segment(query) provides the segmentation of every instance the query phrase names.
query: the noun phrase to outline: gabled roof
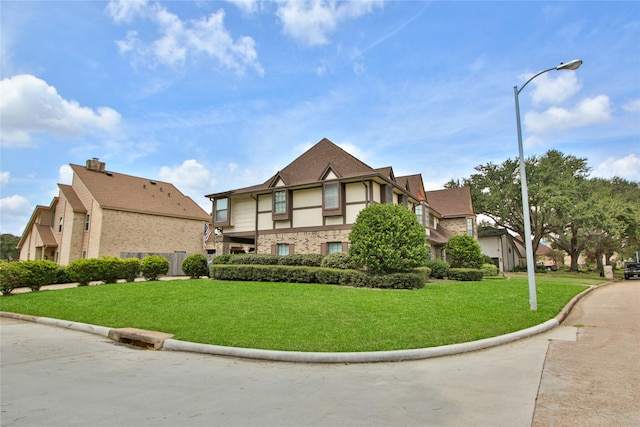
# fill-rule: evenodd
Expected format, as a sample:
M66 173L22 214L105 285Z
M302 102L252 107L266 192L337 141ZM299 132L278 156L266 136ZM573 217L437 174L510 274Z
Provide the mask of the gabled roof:
M427 191L426 194L427 201L430 207L442 215L443 218L452 218L459 217L474 216L470 187L461 187L448 189L432 191Z
M243 194L271 189L281 180L287 186L302 186L319 182L330 171L341 179L378 175L393 182L395 181L392 169L390 167L374 169L356 158L329 140L324 138L262 184L229 191L211 194L204 196L210 198L236 194Z
M53 234L51 227L47 225L38 224L36 228L39 235L42 241L44 246L49 247L57 247L58 245Z
M84 185L101 208L182 218L209 221L210 217L205 211L190 198L182 193L172 184L113 172L90 170L83 166L70 164L75 175Z
M342 178L372 173L373 169L327 139L324 138L277 173L288 185L300 185L317 182L329 166L336 174Z
M58 184L59 189L71 206L74 212L84 213L88 212L86 208L83 204L71 185Z
M424 201L426 200L426 198L424 190L424 186L421 173L413 175L398 177L396 180L398 184L410 192L417 200Z

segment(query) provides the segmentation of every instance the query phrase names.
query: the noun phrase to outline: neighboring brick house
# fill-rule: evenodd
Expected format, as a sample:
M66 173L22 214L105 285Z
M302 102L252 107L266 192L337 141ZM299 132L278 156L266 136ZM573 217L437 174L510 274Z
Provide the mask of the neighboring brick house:
M431 229L432 250L432 254L439 258L445 258L444 248L449 238L454 235L466 234L477 239L478 236L477 231L476 216L473 209L470 187L455 188L431 191L426 192L426 200L432 212L432 221L429 225Z
M240 252L251 252L273 254L347 252L350 231L360 211L370 205L378 203L393 203L402 204L415 213L418 220L425 228L425 245L440 248L448 237L459 232L457 225L463 215L465 227L467 218L473 219L472 230L476 227L472 209L469 190L434 194L434 202L439 205L440 212L429 207L429 192L425 193L421 174L396 177L391 167L373 169L327 139L323 139L265 182L254 186L206 195L212 202L212 222L217 232L216 237L209 240L210 248L215 248L217 254ZM446 194L465 198L464 202L445 202ZM459 204L467 207L462 214L458 208ZM446 229L448 223L455 226L453 230Z
M87 160L86 166L70 165L73 172L72 185L58 184L60 194L53 199L50 205L36 207L18 243L21 260L48 259L64 265L81 258L97 258L103 256L121 256L132 253L203 253L203 229L210 220L210 216L190 198L181 193L175 186L169 183L131 176L105 170L105 164L97 159Z

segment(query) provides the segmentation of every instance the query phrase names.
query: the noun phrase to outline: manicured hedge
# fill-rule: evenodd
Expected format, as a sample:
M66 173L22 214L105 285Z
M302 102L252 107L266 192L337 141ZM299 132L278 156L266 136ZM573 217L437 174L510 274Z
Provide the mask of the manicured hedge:
M360 271L328 268L270 265L249 265L229 264L225 265L213 264L211 268L211 278L219 280L285 282L333 284L360 287L395 289L419 289L424 287L425 279L424 272L397 273L387 274L368 274Z
M465 281L481 281L483 277L483 273L481 269L461 268L450 268L448 271L448 277L450 280Z

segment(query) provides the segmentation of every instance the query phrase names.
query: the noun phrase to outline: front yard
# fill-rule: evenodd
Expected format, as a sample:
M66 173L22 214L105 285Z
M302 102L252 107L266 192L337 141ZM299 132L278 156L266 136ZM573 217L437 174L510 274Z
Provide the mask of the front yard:
M25 293L0 298L0 310L10 312L61 319L115 328L130 327L173 333L175 339L217 345L290 351L349 352L423 348L470 341L504 334L536 325L552 318L577 294L590 285L602 283L603 279L595 275L573 274L543 274L536 276L538 311L529 310L527 278L525 274L517 274L505 279L499 278L473 282L432 281L422 290L382 290L362 288L348 288L329 285L215 281L207 279L178 280L124 283Z

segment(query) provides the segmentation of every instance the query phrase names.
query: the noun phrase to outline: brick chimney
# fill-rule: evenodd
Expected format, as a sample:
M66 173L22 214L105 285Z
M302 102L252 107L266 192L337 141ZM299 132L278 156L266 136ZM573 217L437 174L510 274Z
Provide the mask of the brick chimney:
M86 161L86 169L89 170L99 172L104 172L105 170L105 162L100 162L98 158L93 158Z

